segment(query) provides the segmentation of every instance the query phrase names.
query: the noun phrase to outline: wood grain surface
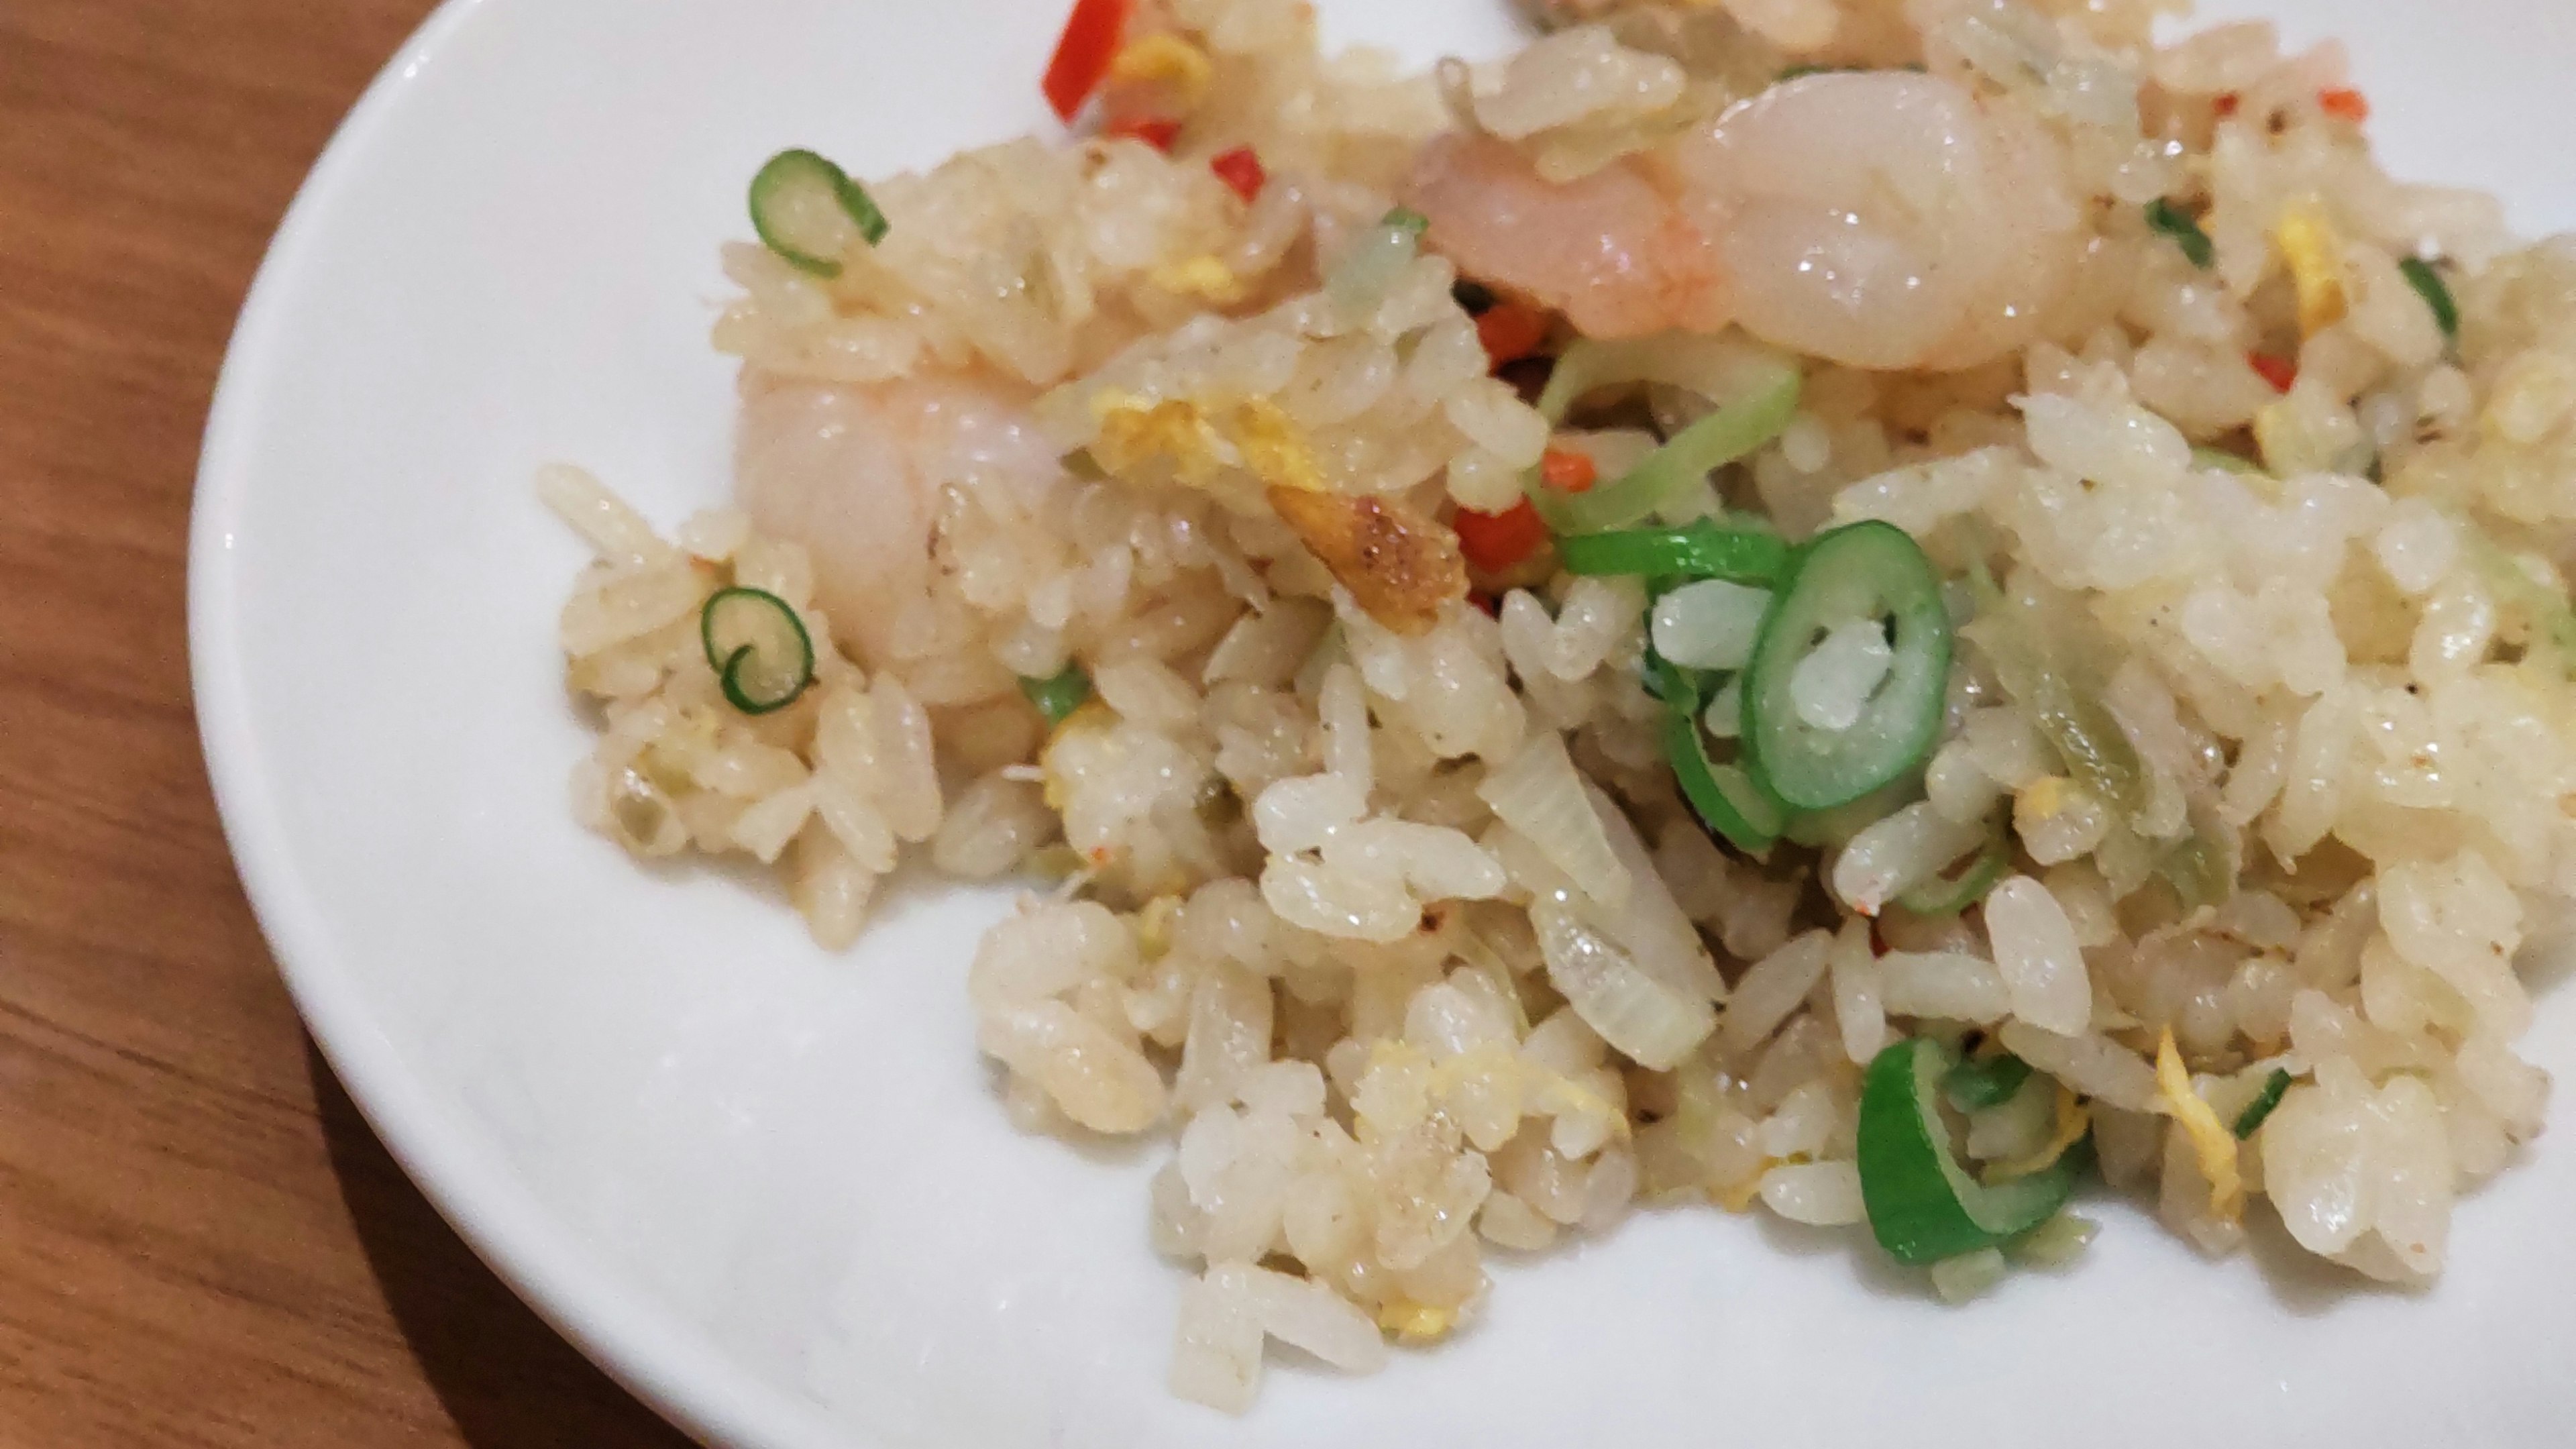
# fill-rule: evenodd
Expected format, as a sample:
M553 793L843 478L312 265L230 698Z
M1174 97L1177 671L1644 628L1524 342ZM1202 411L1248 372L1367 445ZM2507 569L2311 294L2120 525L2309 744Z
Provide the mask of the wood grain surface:
M428 0L0 0L0 1449L91 1449L95 1446L675 1446L686 1442L579 1357L485 1270L401 1175L308 1043L242 897L209 797L190 703L183 611L186 524L200 432L230 325L271 230L333 125L430 6Z

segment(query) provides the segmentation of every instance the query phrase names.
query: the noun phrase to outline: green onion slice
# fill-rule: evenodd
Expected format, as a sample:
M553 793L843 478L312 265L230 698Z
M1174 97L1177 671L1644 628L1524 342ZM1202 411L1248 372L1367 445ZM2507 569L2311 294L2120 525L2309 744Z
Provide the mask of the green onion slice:
M2405 279L2426 303L2447 340L2456 343L2459 334L2460 316L2457 304L2447 284L2434 265L2419 258L2407 257L2398 262L2399 268Z
M2159 198L2145 206L2145 218L2150 229L2172 239L2196 268L2206 270L2214 264L2214 246L2211 239L2195 220L2166 199Z
M1983 1060L1966 1060L1951 1068L1943 1078L1943 1093L1952 1106L1964 1113L2000 1105L2018 1093L2033 1071L2025 1061L2008 1053Z
M1430 224L1429 219L1422 213L1406 206L1397 206L1386 213L1381 220L1381 224L1404 231L1418 238L1426 232Z
M1024 694L1046 719L1050 727L1058 725L1091 697L1091 683L1087 674L1078 663L1069 663L1056 675L1045 679L1021 677L1019 683Z
M2285 1069L2276 1068L2266 1078L2260 1091L2235 1120L2232 1127L2233 1135L2239 1140L2249 1139L2280 1103L2292 1081L2292 1074Z
M1662 731L1664 750L1686 799L1707 826L1743 852L1759 856L1768 850L1787 825L1783 807L1740 764L1712 762L1698 717L1703 704L1701 688L1690 672L1659 658L1649 658L1647 688L1666 705Z
M2073 1185L2075 1153L2070 1152L2046 1169L1991 1186L1981 1183L1959 1164L1939 1109L1938 1091L1957 1061L1953 1052L1934 1039L1911 1039L1887 1047L1871 1063L1865 1076L1857 1124L1857 1163L1866 1213L1880 1245L1901 1262L1920 1265L1998 1245L2048 1220L2068 1198Z
M701 612L701 645L728 702L747 715L767 714L790 705L813 682L815 657L811 639L795 610L776 595L756 589L731 586L710 596Z
M1890 524L1872 519L1823 533L1802 547L1766 618L1745 675L1743 737L1755 775L1788 807L1806 812L1834 808L1886 785L1919 764L1934 743L1943 715L1952 651L1952 628L1931 563L1909 534ZM1886 676L1848 729L1826 730L1801 719L1791 698L1795 673L1832 627L1871 618L1891 628L1892 659Z
M1763 529L1731 528L1702 518L1679 528L1568 534L1557 541L1561 566L1568 572L1583 575L1623 575L1694 580L1715 579L1764 587L1776 582L1788 565L1790 550L1778 534Z
M1998 815L1991 823L1987 839L1969 865L1956 876L1929 880L1898 895L1898 905L1917 915L1935 917L1955 915L1983 899L2001 877L2010 862L2010 847L2004 816Z
M890 225L864 188L832 161L812 151L791 148L772 157L757 171L749 190L749 211L754 230L765 246L797 269L826 280L840 275L843 257L859 242L874 246L886 236Z
M1555 425L1584 394L1608 386L1662 383L1698 394L1716 405L1712 411L1678 432L1628 474L1578 495L1548 487L1535 468L1526 476L1525 489L1540 517L1559 535L1601 532L1625 527L1650 516L1715 469L1742 458L1775 438L1794 415L1802 381L1796 363L1779 354L1734 338L1669 334L1611 342L1578 340L1558 359L1537 408Z

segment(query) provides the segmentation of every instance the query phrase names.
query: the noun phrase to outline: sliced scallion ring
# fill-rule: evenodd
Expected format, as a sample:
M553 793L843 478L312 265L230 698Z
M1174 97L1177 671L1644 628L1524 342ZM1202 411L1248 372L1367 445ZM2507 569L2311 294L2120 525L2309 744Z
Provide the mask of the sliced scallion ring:
M2406 257L2398 263L2401 274L2426 304L2447 341L2457 343L2460 326L2460 313L2456 302L2446 282L2433 264L2416 257Z
M2240 1141L2251 1138L2281 1102L2292 1081L2292 1074L2285 1069L2276 1068L2266 1078L2261 1088L2232 1124L2232 1135Z
M1559 358L1537 406L1553 425L1583 394L1617 384L1663 383L1697 393L1715 404L1714 409L1676 434L1619 479L1578 494L1550 488L1536 469L1528 474L1524 488L1540 516L1558 535L1585 534L1627 527L1659 511L1716 468L1741 459L1778 436L1794 415L1802 385L1797 364L1778 354L1734 339L1667 335L1619 342L1578 341Z
M1057 674L1047 678L1021 677L1019 683L1024 694L1052 727L1061 723L1090 698L1092 690L1090 678L1079 664L1070 662Z
M1569 573L1600 576L1633 575L1652 578L1719 579L1739 584L1770 586L1786 568L1791 550L1777 533L1758 529L1726 527L1702 518L1680 528L1564 534L1557 541L1560 564Z
M1890 524L1873 519L1821 534L1800 549L1766 619L1745 676L1743 737L1755 775L1785 804L1798 811L1830 810L1884 786L1918 764L1932 745L1942 719L1952 651L1952 628L1931 563L1908 534ZM1829 730L1802 718L1792 696L1797 669L1835 626L1874 619L1890 630L1888 671L1847 728Z
M790 705L813 681L815 660L811 639L794 609L775 595L759 589L736 587L722 589L709 598L701 613L701 643L728 702L747 715L767 714Z
M1648 689L1666 705L1662 730L1665 753L1686 799L1705 824L1746 854L1759 856L1773 845L1787 824L1784 808L1740 764L1712 762L1699 719L1702 691L1691 673L1657 657L1649 662Z
M1981 1060L1964 1061L1949 1070L1943 1079L1943 1092L1950 1104L1964 1113L2000 1105L2019 1092L2032 1070L2025 1061L2008 1053Z
M1977 1180L1958 1162L1937 1102L1939 1090L1956 1063L1955 1053L1934 1039L1922 1038L1894 1043L1873 1059L1865 1075L1858 1115L1856 1155L1865 1210L1878 1242L1900 1262L1925 1264L1999 1245L2043 1223L2059 1209L2072 1191L2076 1153L2068 1152L2046 1168L1990 1186Z
M888 233L889 223L867 192L835 163L812 151L791 148L772 157L757 172L749 189L749 211L754 230L765 246L797 269L826 280L840 275L842 258L857 244L875 245Z

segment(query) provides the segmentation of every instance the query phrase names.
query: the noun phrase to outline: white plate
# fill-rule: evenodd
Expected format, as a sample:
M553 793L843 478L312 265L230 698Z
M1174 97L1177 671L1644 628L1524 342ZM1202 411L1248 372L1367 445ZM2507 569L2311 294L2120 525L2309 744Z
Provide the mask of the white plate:
M1608 1240L1501 1273L1488 1318L1460 1341L1363 1382L1283 1363L1247 1420L1169 1401L1161 1390L1178 1277L1144 1242L1149 1152L1100 1161L1009 1129L972 1045L961 975L996 896L908 890L854 952L823 956L775 899L718 871L643 872L567 819L563 778L585 737L562 692L551 624L580 549L527 492L539 461L584 461L666 524L724 493L731 368L705 345L747 176L777 147L811 144L869 175L1045 125L1034 82L1062 8L1055 1L454 0L386 70L305 187L245 308L208 436L195 523L191 614L200 713L226 822L250 892L315 1035L398 1156L498 1270L652 1402L716 1440L755 1446L1316 1444L1328 1432L1391 1445L1676 1443L2169 1446L2193 1430L2248 1444L2565 1443L2562 1346L2576 1339L2576 1148L2554 1140L2461 1209L2450 1276L2422 1298L2374 1292L2249 1256L2210 1266L2125 1206L2076 1273L2020 1277L1972 1311L1943 1310L1851 1233L1819 1236L1702 1209L1642 1216ZM2397 168L2504 189L2526 230L2576 219L2564 76L2576 68L2576 12L2510 0L2298 0L2290 29L2311 36L2338 9ZM1509 39L1495 0L1328 3L1337 37L1491 54ZM2530 1047L2553 1070L2576 1065L2576 1007L2549 997Z

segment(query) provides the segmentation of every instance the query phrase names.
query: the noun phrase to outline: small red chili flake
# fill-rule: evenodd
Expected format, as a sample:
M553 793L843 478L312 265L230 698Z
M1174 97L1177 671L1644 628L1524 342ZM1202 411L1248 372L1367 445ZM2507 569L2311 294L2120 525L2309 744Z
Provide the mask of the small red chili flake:
M2213 103L2213 110L2217 116L2223 118L2233 116L2239 108L2240 99L2236 92L2227 92L2217 96Z
M2248 353L2247 362L2276 392L2286 394L2294 386L2298 373L2296 360L2259 353Z
M1525 560L1548 540L1550 532L1526 498L1504 512L1494 515L1460 507L1452 521L1465 560L1480 571L1489 574L1503 571Z
M2357 124L2368 121L2370 113L2369 103L2360 91L2348 88L2336 88L2320 91L2318 98L2320 108L2325 114Z
M1497 368L1534 353L1545 340L1548 329L1547 316L1536 309L1524 304L1506 300L1499 302L1476 318L1477 331L1492 366Z
M1103 138L1128 138L1140 141L1159 151L1168 153L1177 137L1181 124L1178 120L1158 117L1137 117L1114 121L1103 127L1101 134Z
M1076 0L1043 78L1042 89L1052 109L1065 123L1071 123L1089 97L1096 91L1111 67L1134 7L1134 0Z
M1589 454L1578 451L1551 448L1544 452L1540 467L1542 480L1547 486L1568 493L1583 493L1592 488L1598 477L1598 464Z
M1256 200L1266 183L1266 173L1251 146L1239 146L1213 156L1209 162L1210 169L1248 205Z

